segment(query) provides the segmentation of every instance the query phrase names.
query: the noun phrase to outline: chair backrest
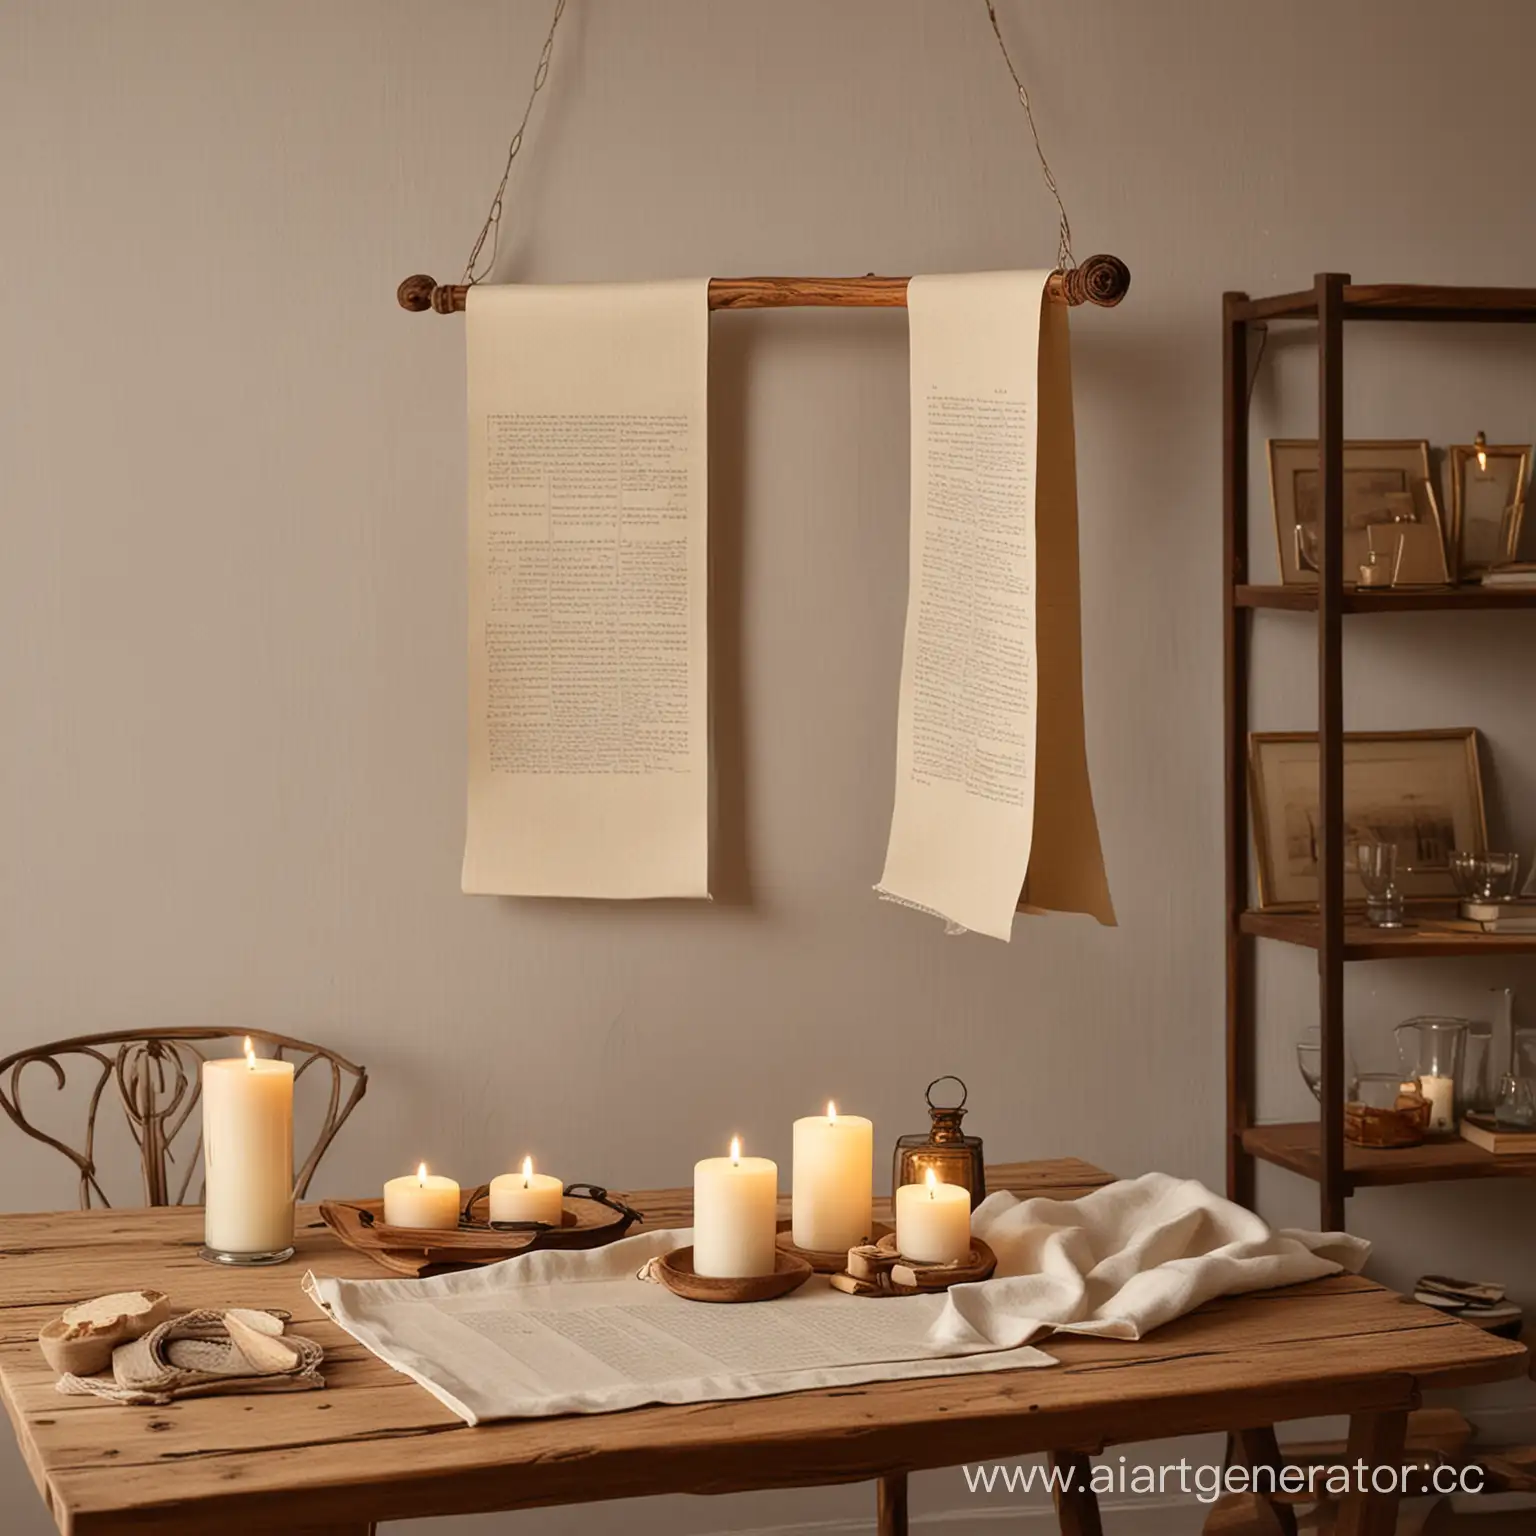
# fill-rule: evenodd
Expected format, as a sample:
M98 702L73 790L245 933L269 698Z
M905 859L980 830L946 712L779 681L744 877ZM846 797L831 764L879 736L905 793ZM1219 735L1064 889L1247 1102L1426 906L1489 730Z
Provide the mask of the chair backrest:
M367 1071L320 1045L262 1030L171 1028L84 1036L34 1047L0 1059L0 1107L22 1131L66 1156L79 1170L81 1208L112 1205L98 1176L98 1113L113 1086L142 1165L146 1205L187 1204L202 1152L201 1115L193 1116L201 1099L201 1062L217 1055L239 1055L241 1039L248 1036L262 1054L295 1062L295 1084L318 1062L329 1075L329 1090L318 1135L295 1175L295 1198L303 1198L321 1158L366 1089ZM79 1148L33 1123L23 1105L24 1073L27 1089L41 1075L27 1068L46 1068L56 1093L67 1088L70 1066L80 1066L84 1080L86 1126ZM173 1174L178 1136L190 1123L196 1132L177 1176ZM221 1052L203 1049L213 1042L233 1042ZM191 1203L202 1203L201 1185Z

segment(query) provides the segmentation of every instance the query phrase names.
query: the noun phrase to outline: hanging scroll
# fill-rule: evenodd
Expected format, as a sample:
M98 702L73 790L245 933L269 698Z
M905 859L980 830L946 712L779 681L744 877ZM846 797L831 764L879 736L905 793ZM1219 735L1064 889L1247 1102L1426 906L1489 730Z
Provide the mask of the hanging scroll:
M953 927L1008 940L1022 892L1033 908L1083 911L1113 923L1087 772L1083 733L1070 365L1064 309L1045 302L1048 272L914 278L909 288L912 463L909 596L899 702L895 800L881 895L941 916Z
M469 503L469 774L463 888L466 893L621 898L708 896L709 753L707 707L707 282L702 280L639 285L473 287L468 302Z

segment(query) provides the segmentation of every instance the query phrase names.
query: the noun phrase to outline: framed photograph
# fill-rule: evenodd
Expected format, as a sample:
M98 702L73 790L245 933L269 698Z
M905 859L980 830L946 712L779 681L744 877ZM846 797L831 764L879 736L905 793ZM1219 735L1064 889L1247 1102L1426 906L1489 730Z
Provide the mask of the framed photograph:
M1450 855L1457 851L1487 851L1487 830L1476 730L1457 729L1383 733L1346 733L1344 740L1345 899L1363 903L1365 893L1346 850L1363 840L1391 843L1397 847L1400 884L1407 899L1454 899L1457 894L1450 870ZM1260 909L1295 910L1318 904L1319 782L1318 737L1313 733L1253 733L1250 737L1249 766Z
M1453 567L1459 580L1481 576L1492 564L1516 560L1518 549L1531 450L1529 445L1489 445L1480 439L1472 445L1455 445L1449 450L1452 487L1451 548Z
M1360 581L1360 567L1387 557L1396 573L1395 585L1443 585L1450 580L1444 529L1431 478L1428 440L1349 441L1344 444L1344 583L1352 588ZM1282 583L1289 585L1316 585L1320 560L1321 490L1317 440L1272 440L1268 444L1271 486Z

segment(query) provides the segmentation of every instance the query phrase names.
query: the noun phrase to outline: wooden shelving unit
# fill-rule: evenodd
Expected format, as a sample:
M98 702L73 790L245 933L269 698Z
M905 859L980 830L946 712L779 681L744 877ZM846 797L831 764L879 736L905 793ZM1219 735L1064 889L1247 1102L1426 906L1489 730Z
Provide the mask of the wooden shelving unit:
M1345 1145L1345 1172L1352 1186L1391 1185L1475 1178L1529 1177L1536 1173L1536 1154L1503 1154L1496 1156L1458 1138L1429 1141L1416 1148L1380 1149ZM1322 1158L1318 1122L1250 1126L1243 1134L1243 1144L1248 1154L1315 1180L1321 1180Z
M1536 610L1536 591L1473 587L1395 591L1346 591L1343 579L1344 323L1350 321L1536 323L1536 290L1354 284L1344 274L1320 274L1307 291L1261 298L1230 292L1223 297L1226 873L1228 1194L1251 1208L1258 1159L1286 1168L1318 1182L1321 1226L1343 1228L1345 1199L1359 1187L1454 1179L1536 1176L1536 1156L1496 1157L1461 1141L1436 1141L1415 1149L1382 1151L1350 1147L1343 1138L1344 1062L1343 967L1348 961L1536 954L1536 936L1437 931L1432 922L1401 931L1372 930L1344 907L1344 867L1342 618L1347 614ZM1301 913L1250 911L1247 749L1253 616L1263 610L1315 613L1318 633L1320 820L1318 909ZM1316 321L1319 353L1319 441L1322 499L1319 582L1314 587L1256 585L1249 582L1249 340L1251 329L1284 320ZM1263 1126L1254 1124L1256 1003L1254 949L1260 939L1303 946L1317 951L1322 1052L1321 1119L1317 1123Z

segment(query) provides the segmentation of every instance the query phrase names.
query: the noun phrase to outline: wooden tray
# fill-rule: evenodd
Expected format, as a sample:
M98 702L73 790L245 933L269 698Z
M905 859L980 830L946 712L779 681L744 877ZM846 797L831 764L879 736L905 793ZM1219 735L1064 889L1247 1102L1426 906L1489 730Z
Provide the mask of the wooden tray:
M693 1248L689 1246L670 1251L654 1262L653 1273L668 1290L685 1299L716 1303L740 1303L772 1300L789 1294L809 1280L814 1271L808 1260L780 1249L776 1252L775 1271L769 1275L741 1278L700 1277L693 1269Z
M973 1237L971 1250L966 1259L946 1264L929 1264L904 1258L899 1252L893 1234L881 1238L877 1243L850 1250L848 1268L831 1276L832 1287L848 1294L867 1297L904 1296L946 1291L954 1285L983 1281L990 1278L996 1267L996 1256L983 1240Z
M557 1228L530 1225L513 1230L495 1230L483 1224L488 1191L483 1185L466 1202L471 1221L455 1230L432 1231L388 1226L383 1222L383 1200L323 1201L319 1211L328 1228L347 1246L366 1254L391 1272L414 1277L482 1266L533 1250L574 1250L600 1247L623 1237L642 1217L598 1186L571 1185L565 1195L562 1224Z

